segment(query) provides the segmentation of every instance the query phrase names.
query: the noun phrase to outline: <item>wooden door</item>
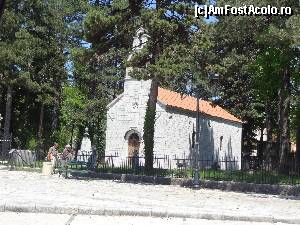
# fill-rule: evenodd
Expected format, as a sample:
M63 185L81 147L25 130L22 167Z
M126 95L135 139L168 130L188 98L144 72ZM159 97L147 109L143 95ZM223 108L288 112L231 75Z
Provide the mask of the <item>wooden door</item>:
M129 166L133 167L134 168L138 168L139 162L139 152L140 142L139 137L136 133L132 133L134 134L131 134L128 140L128 160Z
M130 157L137 156L139 153L140 142L139 137L136 133L132 133L134 134L131 134L128 140L128 157Z

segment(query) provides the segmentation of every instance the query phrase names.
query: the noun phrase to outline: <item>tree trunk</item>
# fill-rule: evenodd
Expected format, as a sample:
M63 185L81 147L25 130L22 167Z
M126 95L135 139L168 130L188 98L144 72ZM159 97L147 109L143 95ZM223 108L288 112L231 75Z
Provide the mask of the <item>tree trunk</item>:
M54 133L57 129L58 125L58 106L56 103L53 107L52 115L52 119L51 128Z
M158 81L154 79L153 79L151 84L148 102L147 103L147 107L145 116L144 127L144 133L143 137L144 141L145 159L145 167L146 173L151 173L153 169L153 158L154 138L155 119L156 111L156 107L158 92Z
M57 131L58 127L59 110L59 104L58 100L55 100L53 107L52 114L51 130L52 134L51 135L52 143L57 142L56 138L57 140L58 129Z
M299 125L296 130L296 162L297 168L300 168L300 125Z
M278 164L277 165L277 166L279 165L280 153L280 148L282 140L281 141L282 127L282 117L283 99L282 93L283 91L281 86L278 90L278 111L277 115L278 115L277 125L278 125L276 141L276 148L274 158L274 163Z
M272 158L273 158L275 154L276 156L276 152L274 152L273 145L272 134L273 132L271 110L270 102L268 101L267 100L265 105L266 121L265 123L267 135L265 154L265 157L264 157L268 163L270 163L272 162Z
M59 121L59 117L61 101L61 95L62 91L61 80L58 76L57 78L55 78L53 82L53 86L55 87L54 99L53 106L51 114L51 142L57 142L58 134Z
M11 122L12 104L12 95L13 91L11 86L9 85L7 89L6 103L5 114L4 132L3 139L6 140L10 139L10 130ZM10 147L9 142L5 141L2 144L2 153L5 155L9 154L8 153L8 148Z
M44 107L45 107L43 103L42 102L40 109L39 123L38 132L38 142L36 155L38 159L42 157L42 155L41 155L43 151L43 130L44 114Z
M72 121L71 135L70 142L71 147L73 150L73 142L74 128L74 122Z
M289 70L285 70L283 74L283 84L282 89L280 92L280 98L282 103L282 107L280 111L280 125L279 123L280 129L280 139L279 152L279 156L280 170L283 172L287 172L288 168L288 155L290 151L289 129L289 120L290 100L291 96L290 95L290 75L288 71Z
M0 21L1 23L1 19L4 11L5 4L5 0L0 0Z
M264 126L260 127L260 139L257 146L257 157L260 163L263 160L264 150L263 148L264 144L263 138L264 134Z

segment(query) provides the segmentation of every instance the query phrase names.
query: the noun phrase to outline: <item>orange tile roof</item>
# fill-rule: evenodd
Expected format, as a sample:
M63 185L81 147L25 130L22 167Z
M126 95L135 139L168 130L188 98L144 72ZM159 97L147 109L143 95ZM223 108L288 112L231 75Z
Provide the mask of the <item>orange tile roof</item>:
M196 110L197 101L196 98L191 96L185 95L165 89L159 87L158 90L158 100L162 103L167 106L175 107L181 109L193 111L197 111ZM238 122L242 123L242 121L224 109L207 101L201 100L200 103L199 108L200 106L200 112L207 115L220 118L231 121Z

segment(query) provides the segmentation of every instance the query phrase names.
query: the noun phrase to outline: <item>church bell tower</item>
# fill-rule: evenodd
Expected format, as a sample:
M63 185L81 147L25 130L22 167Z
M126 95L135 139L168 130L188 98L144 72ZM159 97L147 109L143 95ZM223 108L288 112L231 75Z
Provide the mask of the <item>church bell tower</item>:
M136 32L135 36L133 37L133 41L132 50L127 59L129 62L134 54L140 52L146 44L150 36L146 33L145 29L141 27ZM132 79L129 75L129 74L132 70L132 67L127 67L126 70L125 80Z

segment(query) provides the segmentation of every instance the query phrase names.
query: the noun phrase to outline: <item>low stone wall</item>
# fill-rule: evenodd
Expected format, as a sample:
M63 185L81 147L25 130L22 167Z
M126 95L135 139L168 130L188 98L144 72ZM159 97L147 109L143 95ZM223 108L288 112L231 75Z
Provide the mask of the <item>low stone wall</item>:
M244 192L249 192L265 194L300 197L300 186L283 185L279 185L259 184L238 182L226 181L219 181L201 180L200 184L201 188L216 189L227 191ZM77 178L87 178L117 180L121 182L140 183L146 183L162 185L176 185L193 188L193 183L191 179L162 177L150 176L139 175L125 174L101 173L89 171L84 173L75 171L77 172L72 171L71 173L72 177Z

